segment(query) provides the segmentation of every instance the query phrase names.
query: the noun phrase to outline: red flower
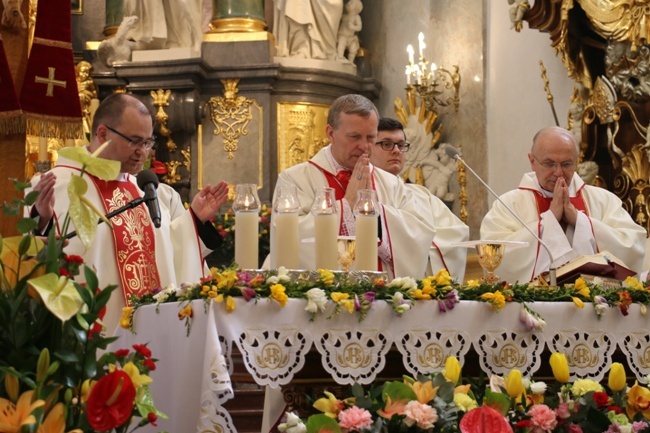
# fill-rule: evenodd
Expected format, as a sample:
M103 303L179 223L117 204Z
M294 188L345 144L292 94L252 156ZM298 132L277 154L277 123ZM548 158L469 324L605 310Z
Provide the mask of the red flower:
M65 255L64 260L68 263L72 263L83 264L84 262L82 257L77 255Z
M147 414L147 419L152 426L157 426L156 422L158 417L157 416L154 412L149 412L148 416Z
M65 277L71 277L71 273L66 269L62 267L60 268L59 269L59 275Z
M613 405L609 405L607 409L608 411L612 411L616 414L620 414L624 412L622 410L619 406Z
M593 399L596 404L599 408L606 407L608 403L609 399L608 395L606 393L602 392L595 392L593 395Z
M155 362L149 358L148 358L143 361L143 365L151 371L154 371L156 368Z
M120 349L114 352L115 356L120 357L124 357L128 356L129 352L130 352L129 349Z
M132 414L136 391L132 381L128 374L120 370L117 370L104 376L93 386L87 401L87 418L90 425L95 431L109 431L122 425L127 422Z
M516 422L514 426L515 429L528 429L532 427L532 422L529 420L521 420L517 422Z
M141 344L134 344L133 347L134 350L139 353L146 358L150 358L152 354L151 350L145 345Z

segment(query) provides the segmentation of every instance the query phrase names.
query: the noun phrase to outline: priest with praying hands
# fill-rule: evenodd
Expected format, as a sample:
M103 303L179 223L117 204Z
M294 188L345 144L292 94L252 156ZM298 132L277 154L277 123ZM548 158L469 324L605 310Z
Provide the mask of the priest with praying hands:
M326 131L330 144L318 152L311 160L291 167L280 173L276 186L276 193L282 185L296 185L300 206L299 227L300 237L304 239L314 237L314 218L310 211L317 189L329 186L335 190L339 220L339 236L355 236L355 217L353 210L357 200L357 192L364 189L375 190L380 204L378 250L378 269L387 272L389 278L410 276L418 279L425 275L429 254L429 249L435 233L433 225L423 216L411 193L397 177L372 165L369 159L377 138L379 117L377 109L371 101L361 95L349 94L335 100L329 109ZM315 269L314 243L300 242L300 269Z

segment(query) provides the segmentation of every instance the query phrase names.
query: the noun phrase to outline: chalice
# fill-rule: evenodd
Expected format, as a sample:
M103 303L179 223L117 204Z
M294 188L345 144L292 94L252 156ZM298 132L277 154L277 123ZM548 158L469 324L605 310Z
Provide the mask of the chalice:
M503 259L506 244L500 243L477 243L475 246L477 252L479 265L480 265L484 272L484 282L490 284L500 281L499 277L495 275L495 271L500 265Z
M355 260L355 236L339 236L337 240L338 260L341 270L347 272Z

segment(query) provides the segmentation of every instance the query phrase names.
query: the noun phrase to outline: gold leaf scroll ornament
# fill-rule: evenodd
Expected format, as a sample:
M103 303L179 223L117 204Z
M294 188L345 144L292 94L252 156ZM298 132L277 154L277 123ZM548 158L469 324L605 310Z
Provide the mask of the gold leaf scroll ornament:
M252 105L254 100L241 96L237 97L238 90L237 85L240 79L226 79L220 80L224 86L223 96L213 97L206 103L210 109L210 117L215 127L214 135L222 135L224 142L224 151L228 153L228 158L232 159L238 148L238 141L240 137L248 134L247 126L252 118Z

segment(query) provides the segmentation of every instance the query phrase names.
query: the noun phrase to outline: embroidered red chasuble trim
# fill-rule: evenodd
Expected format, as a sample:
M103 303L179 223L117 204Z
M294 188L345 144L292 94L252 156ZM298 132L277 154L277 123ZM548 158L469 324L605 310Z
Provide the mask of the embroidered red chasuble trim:
M116 262L125 301L129 304L130 295L134 294L139 296L149 293L154 289L161 287L160 278L155 261L155 238L153 225L146 208L142 204L111 218ZM104 181L89 175L100 195L104 209L107 213L119 208L140 196L139 192L136 186L130 182L118 181Z

